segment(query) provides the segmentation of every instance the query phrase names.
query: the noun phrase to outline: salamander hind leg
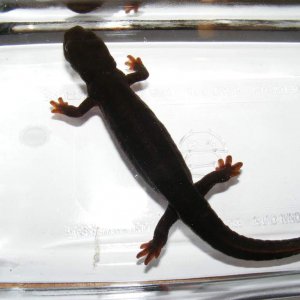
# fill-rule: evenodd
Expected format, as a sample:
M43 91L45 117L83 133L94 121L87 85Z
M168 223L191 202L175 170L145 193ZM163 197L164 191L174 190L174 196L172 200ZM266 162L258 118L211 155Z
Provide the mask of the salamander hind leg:
M165 241L161 241L155 240L154 239L146 243L143 243L140 247L142 250L137 254L136 258L141 258L145 256L144 264L146 265L155 258L158 258L162 249L165 244Z
M150 241L141 245L140 247L142 250L137 254L137 258L145 257L144 264L146 265L155 258L158 258L162 249L165 245L167 241L169 231L173 224L178 220L178 216L176 211L169 204L166 210L160 219L154 231L153 239Z
M243 165L242 161L234 164L232 164L232 158L230 155L226 157L225 161L225 163L223 159L218 159L218 164L215 170L215 171L212 172L206 175L200 180L194 184L194 185L198 192L199 193L204 197L214 185L224 182L228 181L231 178L240 174L241 168Z
M228 155L225 159L225 163L223 159L219 159L218 161L218 165L215 170L220 173L220 178L221 182L223 182L227 181L231 178L239 175L243 164L242 162L237 162L239 163L232 164L232 156Z
M154 258L158 258L162 249L166 243L168 238L168 234L171 227L178 219L177 212L169 205L165 212L158 223L155 229L153 239L150 241L141 245L140 247L142 250L135 256L139 259L140 258L145 257L144 261L145 265L149 264ZM222 159L218 160L218 164L215 171L212 172L203 177L201 180L194 184L194 185L198 192L204 197L206 194L215 184L227 181L231 178L240 174L240 170L243 164L240 162L232 164L232 156L226 156L225 161Z

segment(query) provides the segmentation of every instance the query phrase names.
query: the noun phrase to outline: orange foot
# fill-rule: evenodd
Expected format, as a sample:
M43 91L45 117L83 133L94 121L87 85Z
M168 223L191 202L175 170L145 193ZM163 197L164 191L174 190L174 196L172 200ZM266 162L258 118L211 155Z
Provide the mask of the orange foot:
M138 2L132 2L134 3L129 3L129 4L124 6L125 13L127 14L131 12L132 11L134 11L134 13L137 13L140 5L139 4Z
M68 106L68 102L64 102L62 98L63 97L59 97L57 102L53 101L54 100L50 101L50 103L53 107L51 112L54 113L58 113L63 114L66 109L69 105Z
M128 69L136 71L142 66L143 66L143 65L142 61L140 57L135 58L131 55L128 55L127 57L128 59L129 60L124 63L130 68Z
M143 249L143 250L138 253L136 257L138 259L144 256L146 256L144 263L146 265L155 258L158 258L163 247L163 245L155 245L155 243L153 243L153 240L150 241L141 245L140 248Z
M243 164L242 162L239 162L232 165L232 156L228 155L225 160L225 163L223 159L219 159L218 162L218 166L216 167L216 171L219 171L224 172L224 180L222 181L226 181L228 180L232 177L239 175Z

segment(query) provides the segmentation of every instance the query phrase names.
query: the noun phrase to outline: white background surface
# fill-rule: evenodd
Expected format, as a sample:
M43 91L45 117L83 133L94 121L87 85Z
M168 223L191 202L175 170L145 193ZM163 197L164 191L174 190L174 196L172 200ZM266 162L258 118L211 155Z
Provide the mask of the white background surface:
M64 60L61 45L36 45L26 46L0 47L1 109L0 132L0 281L57 281L124 281L199 277L280 270L299 269L298 257L275 262L247 262L229 258L211 249L180 222L172 229L166 249L155 263L148 267L136 261L135 256L141 243L150 240L155 226L166 206L165 201L153 193L149 195L131 174L120 157L96 109L80 120L53 116L50 112L49 100L62 96L67 102L77 105L85 98L85 85ZM300 160L299 124L300 76L299 44L287 44L147 43L115 44L108 45L119 66L122 70L127 54L141 56L151 75L145 83L135 85L134 89L153 110L168 129L184 155L197 181L207 171L212 171L218 158L232 154L235 161L244 161L243 172L238 180L232 180L228 186L220 185L211 193L209 199L212 206L226 223L241 234L264 239L286 238L300 236L299 170Z

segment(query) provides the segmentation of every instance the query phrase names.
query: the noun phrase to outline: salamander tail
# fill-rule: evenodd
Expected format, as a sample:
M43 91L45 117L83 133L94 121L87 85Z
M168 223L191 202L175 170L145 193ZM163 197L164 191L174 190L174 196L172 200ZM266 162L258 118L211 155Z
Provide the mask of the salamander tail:
M190 192L189 193L186 209L181 205L176 208L176 201L174 206L183 222L187 225L199 236L214 248L232 257L240 259L259 261L264 260L270 260L288 257L300 253L300 238L296 238L283 240L263 240L246 237L235 232L222 222L222 221L213 210L207 201L195 190Z

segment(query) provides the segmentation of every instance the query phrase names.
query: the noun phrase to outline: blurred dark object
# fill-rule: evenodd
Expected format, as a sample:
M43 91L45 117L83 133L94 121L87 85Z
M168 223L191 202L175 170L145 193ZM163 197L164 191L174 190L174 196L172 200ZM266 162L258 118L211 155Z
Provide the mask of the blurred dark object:
M82 1L84 2L74 3L67 3L66 6L71 10L77 13L88 13L102 6L103 2L101 1Z
M30 8L28 9L37 8L45 8L53 6L65 6L69 8L71 10L77 13L87 13L92 11L102 6L103 2L104 1L96 0L74 1L75 0L59 1L46 1L42 2L32 1L4 1L6 0L0 2L0 12L7 12L14 9L23 8Z

